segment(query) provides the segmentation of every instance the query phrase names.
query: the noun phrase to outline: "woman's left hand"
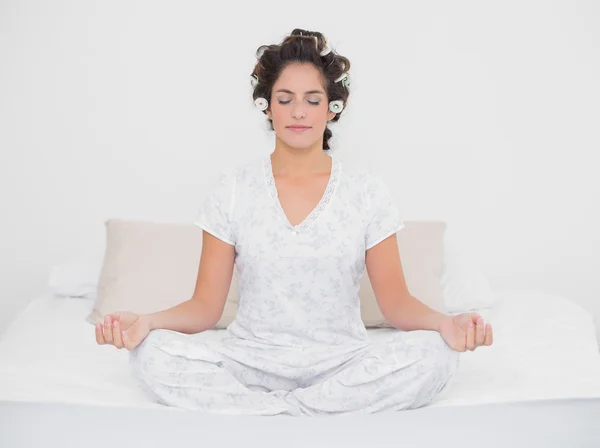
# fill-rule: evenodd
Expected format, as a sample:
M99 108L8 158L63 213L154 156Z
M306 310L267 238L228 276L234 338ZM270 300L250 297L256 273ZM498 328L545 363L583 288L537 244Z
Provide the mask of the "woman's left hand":
M454 350L460 352L468 350L472 351L480 345L490 346L493 342L493 332L490 323L486 324L481 316L476 313L465 313L454 316L450 316L441 322L439 330L440 334L447 344Z

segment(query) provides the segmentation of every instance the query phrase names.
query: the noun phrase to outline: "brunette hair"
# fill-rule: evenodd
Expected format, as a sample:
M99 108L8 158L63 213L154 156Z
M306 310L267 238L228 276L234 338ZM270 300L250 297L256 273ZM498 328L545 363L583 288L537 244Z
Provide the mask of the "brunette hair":
M350 70L350 61L345 57L338 54L332 49L329 53L322 56L320 54L327 46L327 42L322 33L304 30L296 28L279 44L261 45L256 52L257 62L251 74L259 81L254 85L253 99L266 98L270 103L273 86L286 66L294 62L311 63L317 68L322 75L327 95L327 102L335 100L342 100L345 108L347 104L349 93L348 86L334 81ZM331 130L326 126L323 137L323 150L330 150L329 140L332 136ZM338 112L332 120L337 122L341 116ZM270 129L274 129L270 119Z

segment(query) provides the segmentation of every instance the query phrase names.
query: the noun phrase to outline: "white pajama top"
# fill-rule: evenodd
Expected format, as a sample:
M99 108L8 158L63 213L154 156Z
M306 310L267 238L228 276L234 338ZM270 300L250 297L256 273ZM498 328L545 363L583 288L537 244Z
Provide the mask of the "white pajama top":
M272 170L270 154L223 173L202 205L195 224L227 243L235 246L235 261L239 282L240 301L236 319L227 327L232 336L269 345L300 347L319 345L344 345L363 344L368 337L361 319L358 291L360 278L365 273L365 251L401 229L405 225L383 178L361 170L346 168L338 157L332 156L331 174L323 196L318 204L303 222L295 226L290 224L280 204Z

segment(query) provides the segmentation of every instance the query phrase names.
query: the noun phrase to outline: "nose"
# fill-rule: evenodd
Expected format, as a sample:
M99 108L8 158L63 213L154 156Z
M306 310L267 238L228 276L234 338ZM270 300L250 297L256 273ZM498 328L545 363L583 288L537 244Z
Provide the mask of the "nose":
M297 102L293 105L292 114L293 118L298 119L304 118L306 115L303 102Z

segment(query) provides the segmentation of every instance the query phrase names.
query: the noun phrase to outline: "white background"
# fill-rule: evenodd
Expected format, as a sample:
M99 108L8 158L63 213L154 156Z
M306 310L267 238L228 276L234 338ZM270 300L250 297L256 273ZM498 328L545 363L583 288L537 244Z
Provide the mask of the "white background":
M0 331L31 299L45 292L51 267L68 260L104 254L104 221L109 218L143 219L164 222L191 222L208 185L223 168L272 151L275 143L262 114L253 108L249 78L259 45L280 42L294 27L322 31L334 49L351 60L352 87L348 109L333 130L335 151L345 158L363 162L383 174L408 220L444 220L476 247L481 266L494 288L533 288L561 294L600 316L600 229L598 162L600 147L600 3L591 1L468 1L336 2L231 1L208 4L196 1L83 1L1 0L0 11Z

